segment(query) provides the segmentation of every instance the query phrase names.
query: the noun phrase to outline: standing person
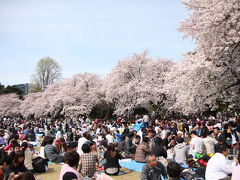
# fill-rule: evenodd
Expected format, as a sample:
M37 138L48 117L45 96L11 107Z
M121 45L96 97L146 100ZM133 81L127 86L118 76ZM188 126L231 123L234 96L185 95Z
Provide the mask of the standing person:
M115 147L113 143L110 143L109 145L108 143L107 150L104 154L104 158L106 159L106 162L104 166L105 172L106 174L111 175L118 175L119 171L121 167L119 163L119 159L122 159L121 155L115 150Z
M32 159L34 152L32 152L28 146L28 143L27 142L23 142L21 145L21 147L24 153L25 157L24 164L26 168L30 171L33 171Z
M76 170L77 164L78 166L79 160L80 158L78 153L75 151L71 151L73 152L66 152L64 155L64 165L62 165L60 175L59 180L62 180L64 175L69 172L71 172L75 174L77 178L77 180L81 180L82 179L80 173Z
M227 158L226 158L228 155L228 149L226 145L222 144L218 144L215 146L216 152L211 158L208 162L206 168L205 176L206 180L218 180L226 178L232 173L232 169L236 166L236 161L233 161L232 165L229 164ZM239 177L238 178L239 180Z
M82 155L83 153L82 149L83 143L84 145L87 141L88 143L89 136L87 132L84 132L82 137L80 139L79 137L78 144L77 153L78 151L79 155Z
M191 131L191 138L192 138L190 143L191 145L191 147L193 151L193 156L197 158L200 158L202 156L203 150L203 142L202 138L201 138L197 136L197 132L195 131Z
M146 127L148 127L149 123L149 116L148 115L144 115L143 117L143 121Z

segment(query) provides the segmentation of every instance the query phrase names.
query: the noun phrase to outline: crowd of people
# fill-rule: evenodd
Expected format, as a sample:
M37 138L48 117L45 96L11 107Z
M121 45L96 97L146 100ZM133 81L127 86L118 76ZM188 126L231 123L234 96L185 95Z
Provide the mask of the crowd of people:
M59 173L59 180L86 179L96 179L100 177L107 180L115 176L119 175L121 167L120 163L122 159L130 159L143 165L140 180L149 180L168 179L172 180L187 179L203 179L210 180L231 179L235 180L240 178L240 157L239 153L240 141L240 118L237 116L233 118L220 118L208 117L185 119L151 118L147 115L141 116L137 115L135 120L131 121L119 118L114 121L91 120L85 117L67 117L61 120L51 119L53 118L29 119L25 119L18 117L0 117L0 179L13 180L33 180L37 179L35 174L47 171L49 163L63 164Z

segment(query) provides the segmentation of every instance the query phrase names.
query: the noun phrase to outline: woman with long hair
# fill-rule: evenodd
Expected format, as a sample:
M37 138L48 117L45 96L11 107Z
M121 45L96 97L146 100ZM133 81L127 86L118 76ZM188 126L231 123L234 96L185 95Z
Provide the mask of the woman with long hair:
M17 174L22 172L26 172L27 170L27 169L24 164L24 162L25 156L23 151L21 150L20 150L16 152L13 159L10 164L8 168L6 169L5 174L5 179L8 179L11 173L13 173Z
M106 162L104 166L105 172L106 174L111 175L118 175L119 171L121 167L119 163L119 159L122 159L122 156L117 152L114 144L113 143L109 143L107 147L107 151L105 152L104 157L106 160Z
M55 141L55 145L58 152L58 153L62 154L68 151L68 147L67 143L66 143L64 138L62 136L61 138Z
M45 139L46 143L46 147L45 145L44 150L47 160L48 158L50 162L51 161L55 163L60 163L64 161L64 156L59 153L58 153L56 148L53 144L53 138L51 137L46 137Z

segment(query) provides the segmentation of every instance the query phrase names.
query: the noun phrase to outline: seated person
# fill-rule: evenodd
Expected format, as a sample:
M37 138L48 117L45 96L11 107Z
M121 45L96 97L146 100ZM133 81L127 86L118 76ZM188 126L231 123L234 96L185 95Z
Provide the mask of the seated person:
M151 151L149 145L149 138L147 137L143 137L143 141L137 146L135 156L135 161L140 162L146 162L146 156L151 153Z
M231 175L233 168L236 167L236 160L233 160L232 164L229 164L227 157L228 155L228 149L226 145L222 144L216 144L215 146L215 150L216 152L210 159L207 164L206 169L205 176L206 180L217 180L227 178L229 178L229 175Z
M4 179L4 175L5 171L8 167L10 163L10 162L9 158L4 150L5 149L0 149L0 180L3 180Z
M8 145L6 146L4 150L6 151L4 152L9 152L13 149L12 148L19 144L15 138L14 138L10 140Z
M14 174L16 173L11 173L10 178L8 179L13 180L36 180L35 176L34 175L31 171L27 171L23 173L18 173Z
M238 166L236 166L233 170L232 176L232 180L236 180L239 179L240 175L240 163L239 165L240 161L240 152L238 155L238 160L237 158L238 162Z
M134 139L133 137L133 146L134 144L133 152L135 153L137 147L140 143L141 141L141 137L138 135L136 135Z
M66 143L64 138L62 136L61 138L55 141L55 145L58 152L58 153L63 154L63 153L68 151L68 148L67 143Z
M6 170L4 175L6 180L7 179L8 179L11 173L13 173L17 174L22 172L26 172L27 170L27 169L24 164L24 158L25 160L24 156L25 156L23 151L21 150L17 151L14 155L14 157L9 166Z
M44 139L46 142L46 146L44 147L45 157L51 161L55 163L60 163L64 161L64 156L59 154L57 151L56 147L53 144L53 138L49 136L48 136Z
M162 157L167 158L167 152L164 148L163 145L163 141L160 137L156 137L154 141L154 145L152 147L151 153L157 157Z
M135 145L133 143L133 134L134 136L133 132L131 132L126 136L124 146L124 150L126 154L134 154L136 149Z
M86 143L87 144L83 144L82 149L83 153L84 154L80 155L80 159L78 169L79 172L84 176L92 177L95 174L96 170L96 165L98 161L97 156L92 153L91 152L90 145Z
M64 165L62 165L59 179L60 180L64 179L64 176L68 176L66 174L70 172L74 174L76 177L76 179L81 180L81 176L79 172L75 169L77 166L79 162L80 156L79 158L79 154L75 151L71 151L73 152L66 152L64 155Z
M111 175L118 175L119 171L121 167L119 163L119 159L121 159L122 158L120 154L115 150L115 147L113 143L109 143L111 144L108 144L107 150L104 154L104 158L106 159L106 162L104 166L105 172L106 174Z
M161 162L157 162L156 159L157 158L153 155L149 155L146 159L146 161L147 163L143 166L141 174L141 180L155 180L162 179L161 177L165 178L167 175L165 168Z
M20 144L16 143L18 144L13 144L12 147L8 152L10 154L8 154L10 162L13 160L16 153L16 151L17 153L20 149L21 151Z
M188 153L186 144L184 143L184 139L180 137L177 137L176 139L177 145L174 146L173 151L173 158L177 163L182 164L186 164L186 160L187 154Z
M79 180L76 174L72 172L66 172L63 176L61 180Z
M21 147L25 155L25 157L24 164L29 171L33 171L33 167L32 162L34 152L32 152L28 146L28 143L26 142L22 142Z
M180 180L180 176L182 171L182 168L178 163L171 160L169 161L168 162L167 169L168 179L171 180Z

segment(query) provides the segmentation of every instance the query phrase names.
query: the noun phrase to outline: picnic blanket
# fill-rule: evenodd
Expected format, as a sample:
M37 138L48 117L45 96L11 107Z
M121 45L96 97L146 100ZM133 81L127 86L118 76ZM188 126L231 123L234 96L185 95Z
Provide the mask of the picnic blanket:
M138 122L138 121L134 124L133 129L135 131L140 131L143 126L144 128L144 122Z
M38 137L43 137L44 134L42 133L36 133L35 135Z
M39 145L40 142L37 140L35 141L30 141L29 144L31 144L35 147Z
M126 168L129 169L139 172L143 171L142 170L142 168L145 164L146 163L141 163L134 161L136 160L126 159L122 159L124 160L120 160L120 164L121 166Z

